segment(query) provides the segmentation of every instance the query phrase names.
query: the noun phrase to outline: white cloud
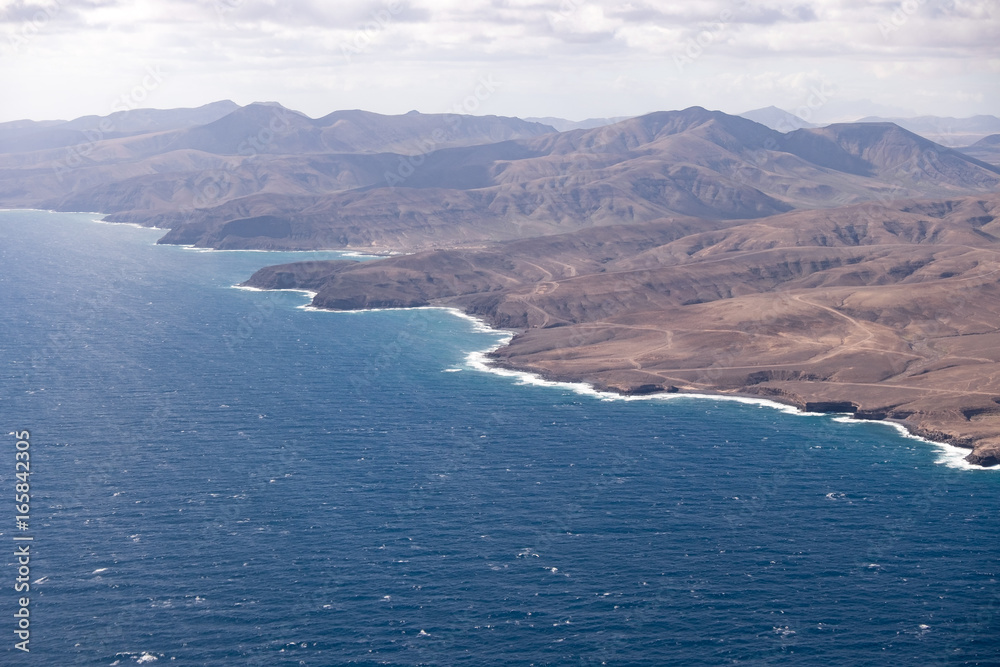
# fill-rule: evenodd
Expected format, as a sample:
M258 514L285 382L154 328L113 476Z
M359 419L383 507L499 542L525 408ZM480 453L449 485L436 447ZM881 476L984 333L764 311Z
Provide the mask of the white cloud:
M366 107L376 111L443 110L478 76L491 71L507 82L483 111L522 115L622 115L692 104L737 111L767 104L794 106L802 87L794 82L805 71L835 83L845 94L938 114L1000 113L996 63L1000 61L1000 8L998 0L918 0L871 2L864 0L797 0L674 2L654 0L151 0L35 0L0 0L0 84L7 93L0 120L102 113L148 64L159 64L168 75L150 102L160 106L194 105L229 96L239 102L273 98L317 116L340 107ZM953 94L958 72L963 94Z

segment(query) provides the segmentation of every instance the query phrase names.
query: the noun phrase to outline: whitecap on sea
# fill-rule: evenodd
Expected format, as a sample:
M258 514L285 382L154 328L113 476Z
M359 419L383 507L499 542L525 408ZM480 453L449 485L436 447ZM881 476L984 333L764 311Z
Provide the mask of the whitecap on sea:
M358 313L407 310L443 310L473 323L475 332L495 334L499 337L488 349L470 352L466 358L466 365L475 370L518 380L516 384L559 388L607 401L706 399L716 401L728 401L768 408L792 415L808 417L829 417L839 423L863 423L848 414L835 415L805 411L796 407L766 399L750 397L689 393L662 393L637 396L629 396L598 390L588 383L547 380L536 373L501 368L490 364L487 355L509 343L515 333L511 331L496 329L483 320L454 307L424 306L408 308L379 308L339 311L317 308L308 303L297 308L309 311L348 313ZM937 447L941 453L937 463L953 468L967 470L1000 470L1000 467L988 468L971 464L964 460L969 451L945 443L935 442L911 433L902 425L886 421L866 421L870 423L879 423L893 427L903 435ZM304 290L272 290L277 291L298 291L308 294L311 300L317 293ZM269 291L249 287L233 286L242 289ZM447 369L443 372L456 372L462 369Z

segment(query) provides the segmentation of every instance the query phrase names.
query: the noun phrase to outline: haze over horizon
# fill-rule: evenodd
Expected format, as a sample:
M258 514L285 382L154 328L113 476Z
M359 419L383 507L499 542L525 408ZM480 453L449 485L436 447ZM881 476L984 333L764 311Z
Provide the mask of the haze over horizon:
M0 121L63 119L141 107L192 107L227 98L241 104L271 99L316 118L337 109L359 108L385 114L451 112L573 119L634 115L697 105L734 114L773 104L815 123L849 120L868 115L899 116L934 115L963 117L1000 111L1000 33L997 0L912 0L901 3L862 3L852 0L699 3L695 6L675 6L660 2L604 0L345 1L332 6L308 0L283 3L224 0L94 1L80 8L62 0L42 2L0 1L0 84L6 92Z

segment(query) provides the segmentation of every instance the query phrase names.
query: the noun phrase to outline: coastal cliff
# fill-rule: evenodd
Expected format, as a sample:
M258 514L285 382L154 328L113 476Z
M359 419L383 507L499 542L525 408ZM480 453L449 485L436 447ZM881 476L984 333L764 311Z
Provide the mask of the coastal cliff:
M262 288L293 285L317 291L313 306L333 310L436 305L456 307L497 327L519 331L509 343L491 354L493 363L559 380L588 382L599 388L625 393L673 391L759 396L812 411L847 412L861 419L891 420L926 438L970 448L969 462L987 466L1000 464L1000 195L942 200L910 200L875 209L861 205L829 211L799 211L741 224L676 219L641 225L595 228L560 235L491 244L482 247L429 251L359 263L298 263L260 270L245 284Z
M106 220L166 228L159 242L217 249L352 250L375 254L412 253L371 262L302 263L262 270L249 281L259 287L315 291L314 307L340 310L435 305L452 306L520 334L493 355L495 363L629 393L675 390L759 395L810 409L849 412L860 418L897 420L915 433L973 448L972 461L995 464L1000 446L1000 231L995 136L959 152L889 122L845 123L780 132L748 119L698 107L656 112L600 127L558 132L549 125L505 117L415 113L391 116L343 110L315 119L274 104L222 105L86 120L116 131L87 132L78 123L30 124L0 130L0 206L106 212Z

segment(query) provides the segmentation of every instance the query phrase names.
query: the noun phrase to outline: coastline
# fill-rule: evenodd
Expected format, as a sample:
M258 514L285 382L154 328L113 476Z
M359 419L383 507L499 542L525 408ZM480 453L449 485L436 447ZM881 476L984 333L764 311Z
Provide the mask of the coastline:
M97 224L112 225L120 225L143 229L148 229L158 231L171 231L167 228L165 228L131 222L124 222L110 221L105 219L109 214L97 211L63 211L51 209L21 208L10 208L8 209L0 208L0 212L39 212L59 214L96 216L102 216L102 219L93 218L89 221Z
M912 430L909 425L896 421L859 418L847 412L820 412L808 411L796 405L769 398L735 393L686 392L682 391L633 394L600 388L582 379L551 378L532 370L502 365L490 359L489 355L507 344L516 333L512 330L496 328L483 319L452 306L428 306L342 310L319 308L309 304L298 308L315 312L339 313L358 313L417 310L442 310L474 324L474 331L502 336L494 344L482 350L472 351L466 355L465 364L474 370L517 380L519 384L565 389L581 395L604 401L667 401L683 399L726 401L769 408L791 415L807 417L828 417L833 421L844 424L878 424L890 427L903 437L929 445L937 449L939 454L936 464L955 469L966 470L1000 471L1000 466L983 466L964 460L973 449L952 443L930 439ZM258 288L249 288L260 291L297 291L315 295L307 290L269 290Z
M408 308L384 308L349 310L335 310L315 307L310 304L318 292L304 289L267 289L238 284L231 287L249 291L274 291L297 292L307 296L311 302L297 307L303 310L342 313L360 313L390 310L434 309L447 311L453 315L473 323L478 331L483 333L500 334L502 338L485 350L470 353L465 362L476 370L506 377L515 377L523 384L566 388L582 395L587 395L603 400L667 400L682 398L724 400L757 405L801 416L830 416L835 421L848 424L877 423L889 426L905 437L934 446L942 453L937 463L964 470L1000 470L999 465L987 466L966 461L964 457L973 452L973 448L961 444L933 439L921 433L919 427L898 421L881 419L868 419L844 412L810 412L791 402L751 395L722 392L717 393L676 391L635 394L606 388L601 389L585 380L577 378L549 378L536 371L510 364L505 367L487 356L506 345L516 333L512 330L496 328L483 319L452 306L437 306L431 305ZM309 251L260 250L197 248L198 252L317 252ZM9 212L28 211L90 215L105 215L99 212L75 212L18 208L0 210ZM124 225L145 229L162 229L129 222L120 222L92 219L97 224ZM334 252L343 253L345 257L381 257L381 255L366 255L353 250L327 250L318 252ZM188 248L195 246L178 246Z
M199 247L192 244L162 244L158 243L155 245L171 246L202 253L223 252L281 253L336 253L346 258L365 258L378 259L390 256L391 255L381 255L367 254L352 250L330 249L294 250L226 248L222 249ZM103 224L121 224L130 225L142 228L169 231L162 228L143 227L134 223L118 223L112 222Z
M165 232L170 229L153 226L143 225L138 223L126 222L119 222L109 221L102 219L94 219L91 221L98 224L111 225L123 225L141 229L147 229ZM89 213L87 214L100 215L103 215L99 213Z
M305 250L287 249L224 248L199 247L193 244L161 243L157 240L156 245L172 246L192 250L196 252L248 252L271 253L311 253L315 252L330 253L338 253L347 258L366 258L377 259L407 254L403 252L391 250L381 253L365 252L359 249L349 248L317 248ZM166 232L173 231L169 228L127 221L118 221L106 219L112 214L97 211L67 211L51 209L23 208L0 208L0 212L39 212L61 214L99 216L89 221L97 224L122 226Z
M912 430L908 425L896 421L858 418L850 413L838 412L818 412L808 411L794 404L745 394L732 393L660 392L636 395L598 388L592 384L582 380L552 379L533 371L491 364L487 355L503 346L505 341L486 350L470 353L465 361L479 371L518 379L520 384L562 388L606 401L639 401L648 400L667 401L683 399L710 400L720 400L770 408L791 415L809 417L829 417L833 421L844 424L878 424L890 427L903 437L933 446L938 449L940 456L935 463L956 469L969 470L991 470L1000 472L1000 466L983 466L966 461L965 457L972 453L972 448L942 441L932 440Z

